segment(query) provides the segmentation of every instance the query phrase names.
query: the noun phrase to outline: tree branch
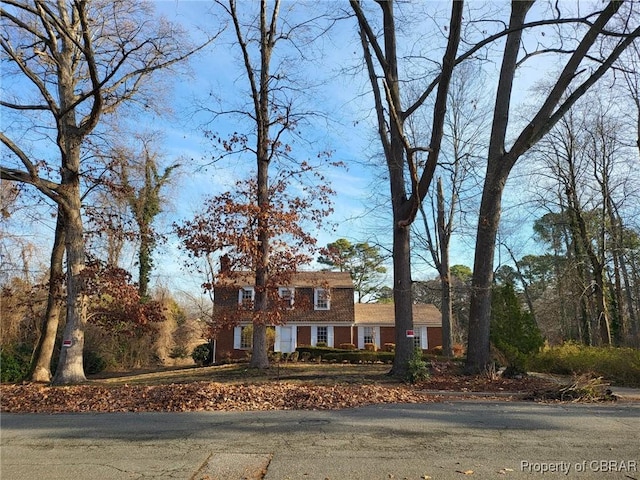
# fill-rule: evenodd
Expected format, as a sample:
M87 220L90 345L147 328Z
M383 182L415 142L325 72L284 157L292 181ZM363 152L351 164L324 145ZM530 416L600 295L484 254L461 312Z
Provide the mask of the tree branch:
M573 92L554 114L554 110L565 94L576 75L577 70L600 34L608 22L619 9L623 2L612 0L601 13L585 35L571 57L567 62L556 83L538 112L516 140L509 154L512 163L555 125L558 121L581 96L605 73L624 50L628 46L640 35L640 26L616 46L605 62L581 85Z

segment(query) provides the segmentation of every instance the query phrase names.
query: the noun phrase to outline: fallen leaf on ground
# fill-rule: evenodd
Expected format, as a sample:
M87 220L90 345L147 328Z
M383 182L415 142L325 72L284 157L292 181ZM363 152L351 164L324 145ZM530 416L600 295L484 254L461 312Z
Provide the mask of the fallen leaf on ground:
M505 379L490 379L482 375L471 377L459 374L459 366L444 362L438 365L439 373L420 383L413 385L393 383L343 383L329 384L298 383L282 381L253 384L242 384L202 381L146 385L129 384L113 385L96 381L85 385L54 387L32 383L0 385L0 411L15 413L146 412L292 410L333 410L385 403L417 403L440 402L446 400L446 392L467 392L465 398L474 398L473 391L491 392L500 391L518 392L538 390L549 386L549 382L530 377L521 380Z

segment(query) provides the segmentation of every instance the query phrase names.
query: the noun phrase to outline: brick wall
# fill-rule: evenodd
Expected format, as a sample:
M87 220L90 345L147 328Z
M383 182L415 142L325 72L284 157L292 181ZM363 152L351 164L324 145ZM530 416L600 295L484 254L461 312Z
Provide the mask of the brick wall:
M294 298L294 309L283 311L283 321L288 322L338 322L353 323L354 317L353 288L330 288L330 310L314 310L314 288L296 288ZM215 316L233 314L240 321L250 320L251 316L249 312L236 312L238 304L238 287L217 287L215 293L215 303L216 307Z

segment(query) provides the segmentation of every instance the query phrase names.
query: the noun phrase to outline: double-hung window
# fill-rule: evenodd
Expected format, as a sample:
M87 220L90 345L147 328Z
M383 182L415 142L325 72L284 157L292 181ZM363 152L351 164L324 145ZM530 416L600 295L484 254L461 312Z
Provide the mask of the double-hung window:
M364 327L364 343L367 344L375 344L376 342L375 335L375 331L374 327Z
M334 347L334 326L319 325L315 325L311 327L311 346L319 346Z
M316 338L316 345L319 344L323 344L327 347L329 343L328 340L328 327L326 326L319 326L317 327Z
M240 306L248 308L252 306L254 301L255 295L255 291L253 287L244 287L239 290L238 303Z
M279 296L286 308L293 308L294 302L294 288L290 287L279 287L278 292Z
M234 349L239 350L249 350L252 348L253 334L253 329L252 325L247 325L243 326L238 326L234 327Z
M253 333L253 329L249 327L241 327L240 342L240 349L252 349Z
M314 291L314 310L330 310L330 293L328 289L320 288L316 288Z

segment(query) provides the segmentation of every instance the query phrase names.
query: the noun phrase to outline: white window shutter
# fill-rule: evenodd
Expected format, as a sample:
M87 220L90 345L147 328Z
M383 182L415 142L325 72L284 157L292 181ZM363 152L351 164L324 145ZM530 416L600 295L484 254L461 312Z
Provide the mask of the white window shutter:
M237 326L235 327L234 328L234 349L241 349L241 341L242 327L238 326Z
M313 325L315 326L311 326L311 344L312 346L316 346L317 344L317 326Z
M424 327L420 327L420 342L421 348L426 351L429 347L428 346L427 327L423 326Z
M357 328L358 332L358 349L364 349L364 327L359 327Z
M275 335L274 348L274 352L280 352L281 350L281 344L280 346L281 340L281 327L279 326L275 326Z
M379 327L374 327L374 342L377 348L380 348L380 327L378 326Z
M295 352L297 347L297 327L295 326L291 326L291 344L292 352Z
M334 346L334 327L332 326L328 326L327 329L327 346L333 348Z

